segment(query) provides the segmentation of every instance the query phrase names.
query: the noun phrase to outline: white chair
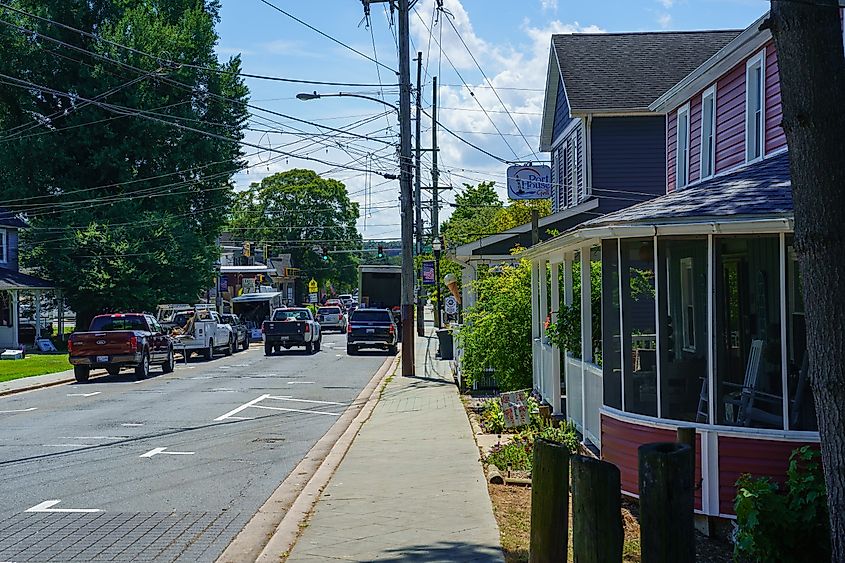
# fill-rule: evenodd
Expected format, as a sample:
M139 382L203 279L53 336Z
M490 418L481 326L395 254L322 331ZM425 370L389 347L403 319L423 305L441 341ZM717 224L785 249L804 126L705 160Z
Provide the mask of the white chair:
M729 386L740 387L739 391L725 397L724 401L726 405L732 405L737 407L737 415L735 421L736 425L741 426L750 426L751 418L748 414L749 409L753 407L755 399L758 394L757 386L763 346L763 340L752 340L744 381L741 386L727 382L722 385Z

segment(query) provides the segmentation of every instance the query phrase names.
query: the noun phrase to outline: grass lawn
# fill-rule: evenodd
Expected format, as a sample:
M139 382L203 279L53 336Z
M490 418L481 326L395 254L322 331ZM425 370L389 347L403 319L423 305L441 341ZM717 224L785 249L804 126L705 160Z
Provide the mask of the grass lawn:
M27 354L26 358L22 360L6 360L0 361L0 382L26 377L64 371L71 369L68 359L67 354Z

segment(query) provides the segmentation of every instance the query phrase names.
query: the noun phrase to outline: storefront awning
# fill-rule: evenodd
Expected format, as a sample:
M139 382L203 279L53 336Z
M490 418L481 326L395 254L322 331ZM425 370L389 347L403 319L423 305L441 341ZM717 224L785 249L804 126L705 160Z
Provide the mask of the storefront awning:
M49 290L55 288L52 282L33 276L5 268L0 268L0 290Z

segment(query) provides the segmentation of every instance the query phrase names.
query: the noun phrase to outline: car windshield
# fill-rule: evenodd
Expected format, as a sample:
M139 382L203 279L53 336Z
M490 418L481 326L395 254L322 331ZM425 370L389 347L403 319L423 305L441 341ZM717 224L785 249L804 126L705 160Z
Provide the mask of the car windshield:
M224 323L231 324L237 324L237 321L233 315L222 315L222 320Z
M107 316L95 317L92 321L89 330L93 332L132 330L147 330L147 323L143 316L138 315L122 316Z
M302 320L309 320L309 314L307 310L283 310L275 312L273 319L275 321Z
M385 310L357 310L353 313L351 321L354 322L390 322L392 321L390 313Z
M318 309L318 314L338 314L340 313L340 309L336 307L323 307Z

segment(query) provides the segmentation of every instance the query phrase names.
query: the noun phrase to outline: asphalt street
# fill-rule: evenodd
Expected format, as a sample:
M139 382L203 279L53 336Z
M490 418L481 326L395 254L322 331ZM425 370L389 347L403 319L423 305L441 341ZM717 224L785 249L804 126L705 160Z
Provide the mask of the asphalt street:
M347 357L344 335L326 334L321 352L309 356L297 349L266 358L258 345L233 356L179 363L173 374L162 375L157 367L150 378L136 383L130 373L94 378L88 383L57 386L0 398L0 561L29 562L52 561L214 561L250 518L369 381L385 359L383 352Z

